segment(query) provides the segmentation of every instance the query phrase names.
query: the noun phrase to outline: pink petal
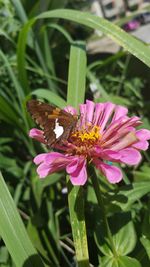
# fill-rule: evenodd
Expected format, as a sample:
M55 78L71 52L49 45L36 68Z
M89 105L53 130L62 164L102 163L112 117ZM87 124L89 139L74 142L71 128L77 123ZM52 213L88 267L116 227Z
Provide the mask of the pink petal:
M118 152L120 153L121 157L120 161L129 165L137 165L141 160L141 155L136 149L132 148L126 148Z
M51 170L50 166L45 164L40 164L38 168L37 167L37 172L40 178L44 178L50 174L50 170Z
M113 150L120 150L132 145L133 144L138 141L136 136L135 132L130 132L124 136L120 141L113 145L113 144L109 147ZM118 134L118 141L119 139L119 132ZM116 140L117 138L117 132L116 134Z
M101 170L104 175L105 175L109 182L115 184L113 183L117 183L121 181L122 179L122 173L120 169L118 167L109 165L105 163L100 162L100 164L96 166L97 168Z
M36 156L34 160L35 164L40 164L38 168L37 167L37 171L40 177L43 178L52 173L63 169L66 168L67 164L68 164L73 161L71 156L67 156L57 152L52 152L50 153L44 153L37 156Z
M32 128L29 132L29 136L34 139L35 139L40 142L45 144L46 143L44 138L44 134L43 136L44 132L43 131L35 128Z
M38 155L33 159L35 160L33 160L36 165L38 165L43 162L44 162L47 155L47 153L43 153Z
M121 117L126 115L128 113L128 109L122 106L116 105L115 110L115 111L112 121L113 122Z
M116 120L112 123L108 127L105 131L103 135L103 138L102 138L106 143L106 138L107 140L111 138L115 135L116 137L116 133L121 133L123 136L123 133L127 131L128 129L132 127L133 128L141 124L141 122L138 117L135 117L135 116L131 118L129 118L125 116L121 117L117 120Z
M120 182L122 179L122 174L121 170L117 167L115 166L111 166L106 164L102 164L101 167L101 169L104 174L110 183L114 183L112 184Z
M68 165L66 169L67 173L71 174L75 172L78 166L79 162L79 157L74 157L74 158L70 164Z
M84 185L86 183L87 179L86 162L87 161L82 158L78 157L78 160L76 157L66 168L67 173L70 174L70 179L73 185Z
M79 105L80 111L80 125L81 127L85 125L86 121L86 104L81 104Z
M115 105L113 103L107 102L108 103L104 103L104 106L103 115L100 121L99 120L99 125L101 128L102 131L105 127L114 109Z
M136 143L131 146L139 150L143 150L146 151L148 149L149 145L150 144L146 141L140 141Z
M141 121L140 117L136 116L134 116L130 118L130 122L132 122L132 126L137 126L142 124Z
M68 162L68 157L65 155L61 153L57 152L49 152L51 153L46 153L45 162L47 164L52 164L52 163L54 164L55 162L59 163L58 162L62 163L60 162Z
M95 147L95 150L97 157L103 158L101 159L105 160L114 161L119 161L119 160L121 156L120 156L119 152L108 149L102 149L98 147Z
M104 150L102 154L102 158L106 159L104 160L116 161L117 159L117 162L120 158L121 157L119 153L115 151L111 150Z
M64 108L65 111L73 115L77 115L77 110L73 107L68 105L68 106Z
M93 123L95 125L99 125L99 121L100 121L103 111L104 107L104 104L102 103L96 103L95 105L95 109Z
M115 121L110 124L104 132L102 138L104 141L107 140L111 139L109 138L115 135L113 134L116 134L116 130L117 132L120 128L121 130L122 125L123 125L130 120L125 116L126 117L122 117Z
M86 101L86 122L93 122L93 116L94 112L95 104L93 101L87 100Z
M136 132L136 136L140 139L138 140L146 141L144 140L149 140L150 138L150 130L146 129L141 129L137 131Z

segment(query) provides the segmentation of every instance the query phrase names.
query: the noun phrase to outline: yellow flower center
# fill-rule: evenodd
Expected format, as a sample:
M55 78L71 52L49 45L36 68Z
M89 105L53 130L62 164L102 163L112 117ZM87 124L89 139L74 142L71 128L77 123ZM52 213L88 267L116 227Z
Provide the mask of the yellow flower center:
M82 127L80 130L76 130L73 134L72 132L71 138L74 144L80 148L81 147L85 149L85 148L87 149L98 143L101 137L100 131L100 127L98 126L87 125L86 127Z

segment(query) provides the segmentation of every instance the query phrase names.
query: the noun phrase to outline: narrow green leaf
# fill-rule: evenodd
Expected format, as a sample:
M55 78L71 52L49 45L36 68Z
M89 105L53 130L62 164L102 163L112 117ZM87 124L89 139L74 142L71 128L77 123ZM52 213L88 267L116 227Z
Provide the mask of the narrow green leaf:
M66 3L67 5L68 0L58 0L60 1L51 0L51 6L50 4L51 8L52 9L56 9L65 7Z
M32 95L38 96L36 97L45 99L51 103L59 107L63 108L67 105L66 104L65 100L64 100L59 96L56 94L52 92L47 89L38 89L34 91L33 90Z
M49 44L49 40L48 36L49 38L47 31L47 30L44 26L44 32L42 36L43 36L43 40L41 41L43 41L44 51L44 56L46 64L48 68L48 69L53 76L56 76L55 68L53 59L50 45Z
M55 29L59 31L66 39L69 43L73 43L73 40L71 36L64 28L64 27L61 26L55 23L51 23L46 26L49 27L50 27Z
M74 244L76 253L76 257L78 264L79 267L89 267L89 259L87 242L86 229L84 213L84 192L82 187L76 186L72 186L71 182L69 180L69 176L68 178L68 202L69 206L70 218L72 229Z
M31 30L33 24L35 23L36 19L34 18L30 20L24 25L22 30L19 35L17 46L17 60L18 70L20 81L24 90L25 94L27 94L31 91L30 90L27 77L26 66L26 59L25 54L26 46L27 44L36 51L39 61L45 73L46 73L47 82L49 86L50 89L54 91L53 89L55 85L55 83L48 78L47 77L49 74L48 68L47 67L45 63L45 58L44 58L41 50L37 41L35 41L35 38L33 33ZM34 46L33 48L33 44L34 42Z
M107 92L105 90L99 80L92 72L93 71L88 70L87 73L87 77L91 83L95 85L97 89L98 90L99 90L101 94L104 99L105 102L106 100L109 101L111 100L111 98ZM96 99L98 103L99 102L103 102L101 100L99 101Z
M0 111L3 116L4 114L4 118L12 124L14 124L14 123L20 127L21 127L21 124L19 120L18 122L18 116L17 114L11 105L0 95Z
M104 19L88 13L73 10L65 9L56 9L58 10L48 11L43 13L27 22L22 29L19 35L18 44L18 57L17 55L18 61L18 66L19 76L25 92L29 93L29 90L26 70L25 67L25 52L27 41L28 34L31 28L37 19L61 18L73 21L92 28L92 29L96 29L101 31L112 39L120 45L126 50L138 58L142 61L148 66L150 66L150 48L138 39L127 33L112 23ZM47 73L42 56L41 57L41 52L38 45L36 45L36 51L42 66ZM50 82L48 79L48 84Z
M68 194L68 198L70 217L75 248L76 253L76 257L79 267L89 267L89 261L87 241L85 221L84 212L84 199L83 188L78 186L73 186L70 181L68 176L67 178ZM77 108L79 104L84 102L85 89L86 67L86 57L85 46L81 43L77 43L71 46L69 66L69 78L68 82L67 103Z
M27 231L32 241L32 242L38 251L40 251L41 255L48 261L49 261L48 257L47 252L44 248L42 244L38 230L38 229L30 219L27 226Z
M2 29L0 29L0 36L3 36L7 39L14 45L15 45L15 43L12 38L8 35L6 31Z
M8 252L7 248L5 246L1 246L0 251L0 267L2 263L5 263L6 264L8 260L9 255Z
M16 77L16 75L15 75L11 66L9 63L9 62L5 54L0 50L0 56L2 59L8 71L10 78L12 81L17 94L21 104L21 100L22 101L24 97L24 93Z
M19 215L17 209L11 196L5 183L1 174L0 175L0 235L4 241L8 250L12 257L16 265L16 267L32 267L44 267L44 263L43 265L41 258L38 255L31 242L26 232L25 228Z
M17 61L19 76L21 83L24 89L25 94L28 94L30 91L28 82L27 75L25 68L26 64L25 57L25 51L27 43L27 40L28 34L32 26L36 20L35 19L31 19L29 22L24 25L22 30L19 35L17 46Z
M77 11L75 10L63 9L57 10L44 12L37 17L37 19L50 18L61 18L70 20L81 24L101 31L125 49L145 63L146 65L150 66L150 48L141 41L129 34L124 31L116 25L104 19L94 15L84 12Z
M90 71L94 68L98 69L99 70L101 68L103 68L114 62L115 62L119 59L125 56L126 54L126 52L124 51L119 51L119 52L103 60L97 60L93 62L88 65L88 70L90 70Z
M140 240L147 253L149 260L150 258L150 240L146 237L144 236L140 238Z
M67 103L74 106L74 107L78 108L79 103L84 103L85 89L86 66L86 56L85 47L84 43L80 42L77 42L71 46L70 56L69 69L68 85L67 98Z
M22 22L25 23L27 20L27 16L24 9L22 4L21 1L17 0L12 0L12 2L16 10L16 12Z
M5 98L0 95L0 118L5 121L13 125L13 126L17 126L20 130L21 128L22 133L25 134L25 139L26 137L26 129L28 129L28 125L25 116L25 110L22 109L22 119L20 120L17 118L20 118L20 114L19 114L17 109L17 113L13 105L7 102ZM23 122L22 120L23 118L24 120ZM22 137L23 139L23 134Z
M111 203L120 206L122 210L128 210L133 203L137 201L146 194L150 192L150 185L149 180L147 181L139 182L130 184L130 185L125 186L121 188L120 189L118 193L113 197L112 196Z

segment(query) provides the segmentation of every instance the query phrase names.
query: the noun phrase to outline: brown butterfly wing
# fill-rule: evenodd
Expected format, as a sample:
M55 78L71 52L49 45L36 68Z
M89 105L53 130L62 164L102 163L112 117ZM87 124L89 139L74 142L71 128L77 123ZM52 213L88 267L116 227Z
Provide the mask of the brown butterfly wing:
M69 137L70 134L77 122L77 118L71 114L65 111L48 104L35 100L30 100L27 104L27 108L30 113L37 124L42 128L44 132L44 136L48 146L52 146L56 144L62 145ZM57 120L58 125L63 127L63 133L57 138L56 139L56 134L54 130L56 126L56 120Z
M27 102L27 110L28 110L32 117L38 125L42 128L44 128L45 123L47 122L48 116L48 115L53 113L54 107L48 104L35 100L31 100Z

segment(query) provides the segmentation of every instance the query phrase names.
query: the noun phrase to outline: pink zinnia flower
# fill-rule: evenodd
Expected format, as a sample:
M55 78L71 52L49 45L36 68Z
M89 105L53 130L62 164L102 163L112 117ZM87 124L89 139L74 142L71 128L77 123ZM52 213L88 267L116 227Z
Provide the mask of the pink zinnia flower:
M43 178L50 174L60 170L65 169L70 176L71 181L73 185L84 185L87 180L87 164L90 163L94 164L107 179L111 183L117 183L122 180L122 173L120 169L112 164L110 165L108 161L122 163L129 165L137 165L141 160L141 155L139 150L145 150L148 148L148 144L147 140L150 139L150 130L144 129L136 130L136 127L141 124L140 118L135 116L129 118L127 115L127 108L113 104L109 102L105 103L99 103L95 104L94 102L87 100L85 104L80 104L80 116L76 127L63 147L59 147L59 152L52 152L40 154L34 158L34 163L38 165L37 171L40 177ZM45 143L43 130L31 129L29 136L39 141ZM73 114L76 114L76 110L70 106L64 110Z

